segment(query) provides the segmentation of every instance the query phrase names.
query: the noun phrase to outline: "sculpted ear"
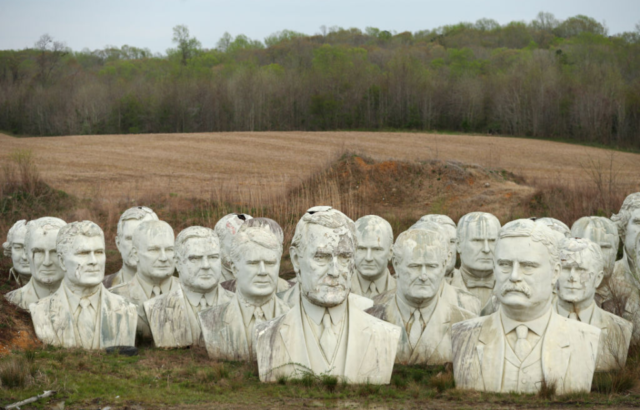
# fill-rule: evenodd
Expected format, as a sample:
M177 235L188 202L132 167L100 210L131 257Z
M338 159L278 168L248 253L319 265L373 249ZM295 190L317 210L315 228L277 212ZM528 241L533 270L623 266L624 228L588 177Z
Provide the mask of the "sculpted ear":
M557 284L558 279L561 271L561 265L562 264L558 263L554 266L552 281L552 289L555 289Z
M133 266L137 266L139 259L139 257L137 249L134 247L133 247L130 252L128 259L129 265Z
M66 269L64 261L63 255L59 253L57 253L57 255L61 269L66 273Z
M602 282L602 281L604 277L604 271L600 271L596 276L595 287L598 288Z
M290 256L293 268L299 281L300 272L299 265L299 256L298 251L296 247L291 246L290 249Z

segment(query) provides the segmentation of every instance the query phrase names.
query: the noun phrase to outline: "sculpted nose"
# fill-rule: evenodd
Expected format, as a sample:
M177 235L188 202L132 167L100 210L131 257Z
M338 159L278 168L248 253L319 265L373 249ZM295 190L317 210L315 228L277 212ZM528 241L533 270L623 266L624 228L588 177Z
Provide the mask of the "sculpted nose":
M422 265L421 269L420 280L424 282L428 280L427 269L425 265Z
M339 265L337 256L336 256L334 257L333 257L327 273L330 276L334 277L338 277L339 275Z
M490 252L489 241L488 239L485 239L483 243L483 247L482 251L485 253L489 253Z
M259 274L264 274L266 273L266 269L265 266L264 261L260 261L259 264Z
M371 248L367 248L366 260L370 261L371 259L372 261L372 255Z
M161 248L160 253L159 260L163 261L167 260L167 256L164 248Z
M577 281L576 272L574 267L572 267L570 272L569 279L570 282L575 282Z
M211 267L211 265L209 261L209 258L205 256L203 259L203 262L202 269L210 269Z
M94 252L91 252L90 254L90 258L88 263L91 265L93 265L97 264L97 260L96 256Z
M509 280L513 282L517 282L522 280L521 275L519 263L516 260L513 265L512 271L510 275L509 276Z
M43 262L43 265L47 266L52 264L52 259L49 251L45 251L44 254L45 254L45 258Z

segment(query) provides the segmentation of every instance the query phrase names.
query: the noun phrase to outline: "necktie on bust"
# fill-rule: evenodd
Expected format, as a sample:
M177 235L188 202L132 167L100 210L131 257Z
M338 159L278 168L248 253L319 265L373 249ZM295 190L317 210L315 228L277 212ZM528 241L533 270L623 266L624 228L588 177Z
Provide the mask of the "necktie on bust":
M380 293L379 292L375 283L373 282L371 282L367 291L367 294L370 296L376 296Z
M527 339L529 328L525 325L520 325L516 327L516 333L517 339L515 345L515 352L518 358L522 361L528 356L532 349L532 347L530 343Z
M580 321L579 317L578 316L575 312L571 312L569 315L569 319L574 320Z
M204 295L203 295L200 300L196 308L196 311L199 312L207 308L208 306L208 304Z
M332 327L332 323L330 314L326 310L322 321L323 325L323 329L320 338L320 344L325 356L329 362L332 360L334 352L336 348L337 343L337 339L334 331Z
M422 324L420 318L421 320L421 311L417 308L413 313L412 317L409 324L410 328L409 335L409 341L412 348L415 348L417 345L423 332Z
M257 307L254 311L254 316L257 323L263 322L267 320L264 312L261 307Z
M153 286L151 296L152 298L158 296L162 294L160 287L156 285L157 286Z
M92 348L93 337L95 328L95 323L94 310L89 299L85 297L80 300L79 309L80 311L78 315L76 324L83 348L88 349Z

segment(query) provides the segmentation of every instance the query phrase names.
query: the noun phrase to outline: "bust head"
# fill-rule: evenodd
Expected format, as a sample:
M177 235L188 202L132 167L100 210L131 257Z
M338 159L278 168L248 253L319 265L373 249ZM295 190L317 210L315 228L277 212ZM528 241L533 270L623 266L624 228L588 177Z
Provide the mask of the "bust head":
M561 221L557 219L548 217L541 218L533 218L536 222L542 223L549 227L554 233L557 237L558 243L560 243L563 239L572 237L571 231L568 226Z
M137 206L128 209L122 214L117 224L116 245L120 253L124 264L127 265L131 262L130 255L132 247L133 233L138 226L144 221L158 220L158 217L150 208L142 206ZM130 267L135 270L135 265Z
M83 221L79 222L73 222L61 228L57 234L56 247L58 256L64 275L65 284L71 289L76 288L92 288L101 284L103 280L106 260L104 235L102 229L96 224L90 221Z
M175 251L174 255L176 266L182 286L193 292L200 293L207 293L213 290L219 282L221 278L221 265L219 241L216 234L212 229L200 226L193 226L185 229L178 234L175 243Z
M559 255L557 237L545 224L528 219L520 219L507 223L500 231L495 250L495 275L496 283L494 292L508 316L523 321L535 319L545 313L550 305L551 296L561 269Z
M354 256L356 245L353 221L339 211L327 206L318 206L309 209L297 224L290 249L291 260L296 273L302 296L314 304L327 307L337 306L345 302L349 294L351 286L351 277L355 269Z
M626 254L630 256L635 253L635 240L638 234L640 234L640 192L639 192L628 195L622 205L619 213L611 217L611 219L617 226Z
M594 298L596 290L603 278L604 274L604 258L600 246L588 239L580 238L569 238L562 241L560 245L560 256L562 269L558 281L558 297L564 301L570 303L590 305Z
M397 276L397 295L411 306L420 307L432 300L439 291L446 272L447 263L450 258L449 244L447 238L442 232L442 226L432 222L424 222L422 229L411 229L404 232L399 235L394 245L393 265Z
M393 232L390 224L381 217L373 215L368 215L358 219L355 223L355 228L357 247L355 254L355 263L358 273L364 278L371 281L378 279L387 272L388 264L392 256Z
M52 217L44 217L31 221L27 226L27 231L25 237L25 248L31 271L33 280L43 285L52 285L59 284L64 275L56 250L56 239L58 232L67 223L60 219Z
M463 216L459 221L457 231L457 248L460 255L461 264L467 271L475 276L484 277L491 275L493 272L493 260L496 240L500 229L500 222L494 215L482 212L473 212Z
M237 280L236 285L236 291L248 302L255 305L260 305L273 296L277 289L281 256L283 251L283 232L280 226L274 221L268 218L253 218L244 223L233 238L230 257L232 271Z
M173 275L175 269L174 248L175 239L173 230L169 224L163 221L144 221L133 231L133 245L130 256L132 266L137 266L137 274L141 275L149 282L158 283L164 281Z
M25 239L27 228L27 220L19 220L11 227L7 235L7 241L3 245L4 255L11 257L14 271L21 275L31 275L28 259L25 250Z
M446 215L436 214L423 215L418 222L411 227L420 229L420 224L427 222L433 222L439 224L444 228L448 242L449 250L451 256L447 265L446 270L447 274L451 273L455 269L457 246L457 226L453 220Z
M579 218L572 226L571 231L573 237L584 238L588 239L600 246L604 259L604 274L606 278L610 277L613 271L619 245L619 239L617 227L610 219L602 217L592 216Z
M251 215L239 213L231 213L221 218L216 224L214 230L220 241L222 269L231 272L229 256L232 244L233 238L243 223L248 220L252 219Z

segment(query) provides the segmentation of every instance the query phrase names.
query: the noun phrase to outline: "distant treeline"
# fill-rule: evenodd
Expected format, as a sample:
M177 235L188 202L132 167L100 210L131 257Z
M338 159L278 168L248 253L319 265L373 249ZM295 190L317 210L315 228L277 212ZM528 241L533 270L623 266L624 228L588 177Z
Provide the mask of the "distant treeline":
M548 13L540 13L534 21L503 24L487 19L417 32L392 33L374 28L361 29L322 28L322 32L313 36L284 30L261 41L225 34L215 48L207 49L182 26L174 27L175 48L154 56L148 49L125 46L75 52L44 34L32 49L0 51L0 129L17 134L42 135L225 131L372 129L441 130L505 134L564 139L623 147L640 147L640 23L635 31L609 37L606 26L587 16L577 16L560 22Z

